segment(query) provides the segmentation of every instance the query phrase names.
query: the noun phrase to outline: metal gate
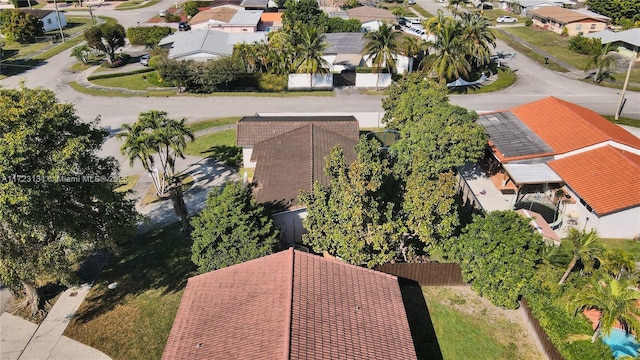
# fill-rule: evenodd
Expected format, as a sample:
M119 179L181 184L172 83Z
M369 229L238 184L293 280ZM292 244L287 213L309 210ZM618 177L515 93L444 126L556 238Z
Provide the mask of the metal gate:
M338 74L334 74L333 80L334 86L335 87L340 87L355 86L356 82L356 73L352 71L342 71L342 72Z

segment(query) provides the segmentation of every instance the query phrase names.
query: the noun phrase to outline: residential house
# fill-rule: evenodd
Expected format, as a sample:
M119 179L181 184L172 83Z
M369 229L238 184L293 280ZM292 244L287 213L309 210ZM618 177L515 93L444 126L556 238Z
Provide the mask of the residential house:
M524 16L527 15L529 10L537 9L537 8L554 6L557 7L572 8L576 5L576 1L564 0L499 0L496 7L504 10L513 12ZM479 2L482 0L474 0L474 4ZM484 4L492 3L484 1Z
M568 36L582 35L601 31L605 29L609 22L609 18L604 16L589 12L587 13L554 6L546 6L533 9L528 11L528 16L532 17L533 25L544 29L552 31L558 34L562 34L565 28Z
M408 360L417 358L398 280L395 276L348 264L338 260L321 257L290 248L274 254L189 278L162 356L164 360L292 359L387 359Z
M283 12L263 12L261 15L259 24L258 29L260 31L274 31L280 29L282 26L282 18Z
M62 28L66 27L67 23L65 12L59 11L36 9L25 9L21 8L16 10L21 11L19 12L30 14L37 18L42 24L44 32L59 30L61 26Z
M487 174L470 171L466 168L461 169L461 173L471 187L477 201L487 210L503 210L511 208L528 208L540 212L549 224L562 227L558 232L575 225L581 229L596 228L601 236L609 238L632 238L640 233L640 139L591 110L554 97L550 97L503 111L481 114L478 122L486 128L489 138L485 169L489 176L494 174L498 181L487 181Z
M353 70L358 67L363 66L372 67L372 59L365 54L366 41L362 33L329 33L325 35L325 40L328 46L323 52L323 57L331 66L329 71L338 72L345 70ZM403 73L408 71L412 66L412 59L402 54L396 54L396 67L398 73Z
M610 48L617 51L619 54L634 59L639 57L640 41L640 28L635 28L618 32L606 30L586 35L586 37L593 38L600 38L602 45L610 44Z
M164 38L159 42L159 46L169 50L168 58L172 59L185 60L205 61L215 59L224 56L232 55L234 45L245 42L250 43L266 41L265 33L260 32L248 33L233 33L201 29L181 32L176 32Z
M192 29L204 29L235 33L255 33L258 29L262 12L261 10L246 10L241 7L233 5L223 5L200 12L193 16L189 22Z
M269 7L269 0L243 0L240 4L241 8L242 7L246 10L263 10L263 11Z
M390 24L396 24L397 20L396 16L388 10L380 8L368 6L362 6L346 10L349 19L356 19L361 21L363 30L368 31L377 31L381 23L384 22Z
M255 186L253 193L257 202L282 211L273 216L275 225L281 230L281 243L288 245L301 242L301 237L304 232L301 221L306 215L306 210L298 203L298 196L301 190L310 191L314 182L318 181L324 185L328 185L329 179L324 175L325 159L335 145L340 144L343 148L346 159L350 164L356 158L354 148L359 138L359 122L352 116L272 116L268 117L254 116L241 119L237 125L236 143L243 151L243 166L247 168L255 168L253 179Z

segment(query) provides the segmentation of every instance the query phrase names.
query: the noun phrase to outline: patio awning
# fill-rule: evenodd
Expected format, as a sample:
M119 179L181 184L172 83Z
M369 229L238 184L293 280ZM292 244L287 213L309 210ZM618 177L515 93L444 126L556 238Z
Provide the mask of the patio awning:
M529 184L559 183L563 181L548 165L543 163L539 164L505 164L502 166L516 185Z

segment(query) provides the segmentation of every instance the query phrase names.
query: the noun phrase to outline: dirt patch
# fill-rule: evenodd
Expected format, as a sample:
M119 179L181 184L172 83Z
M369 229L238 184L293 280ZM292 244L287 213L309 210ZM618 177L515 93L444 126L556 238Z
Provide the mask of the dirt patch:
M493 336L497 341L509 347L514 347L518 359L544 359L545 357L536 340L534 334L530 332L526 321L519 310L508 310L494 306L486 299L479 296L469 287L424 287L423 290L427 304L434 301L439 303L459 312L468 314L495 329Z

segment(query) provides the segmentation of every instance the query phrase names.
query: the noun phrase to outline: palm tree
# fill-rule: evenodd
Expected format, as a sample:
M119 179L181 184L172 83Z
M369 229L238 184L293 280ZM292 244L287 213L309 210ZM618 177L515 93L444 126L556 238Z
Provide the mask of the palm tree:
M74 57L83 64L87 64L90 52L91 52L91 48L85 44L74 47L71 53L71 56Z
M403 37L401 41L399 46L407 57L412 61L409 65L409 72L411 72L413 68L413 62L416 56L422 49L422 44L421 40L420 40L415 37Z
M558 284L561 285L565 282L570 273L577 263L579 260L585 269L589 270L597 259L601 263L604 256L604 247L595 229L593 229L588 232L582 231L575 228L569 228L568 235L565 239L571 248L572 254L572 258L564 274Z
M480 66L486 64L490 61L491 52L490 45L494 48L496 47L495 36L489 29L490 23L485 17L477 13L463 13L460 20L461 26L460 25L461 38L467 49L467 53L473 57L477 65Z
M608 44L599 51L594 54L586 65L585 68L585 72L587 72L594 68L596 69L596 73L593 77L593 82L599 83L603 80L607 79L611 80L615 78L612 75L615 65L615 60L613 57L608 55L610 48L610 44Z
M303 26L297 35L296 58L294 65L294 69L299 73L308 73L310 76L310 89L313 89L313 78L316 73L328 73L330 64L322 57L324 49L328 46L325 40L325 35L318 31L316 27L310 26Z
M395 72L396 66L395 61L395 57L399 47L398 38L398 33L394 31L393 27L386 23L382 23L377 31L368 32L363 36L367 41L364 49L368 58L372 60L372 64L374 69L378 74L376 82L376 91L378 88L378 84L383 65L390 73Z
M461 23L454 20L448 17L440 17L440 12L438 17L429 20L426 25L430 32L434 34L436 39L427 43L434 51L421 61L420 67L430 73L434 73L446 80L454 80L462 76L468 77L471 67L466 55L468 50L461 36Z
M133 125L123 124L124 131L115 135L119 139L124 139L121 148L122 154L127 156L131 167L137 159L141 162L144 168L152 178L158 197L166 196L168 191L176 213L183 223L183 230L188 231L189 227L187 208L183 198L181 177L175 171L175 162L178 157L184 159L183 152L186 146L187 139L194 140L194 136L186 124L186 119L177 120L169 119L165 111L152 110L139 114L138 120ZM160 172L156 167L156 155L160 165Z
M466 0L448 0L448 6L447 6L452 12L454 16L454 20L455 18L455 16L459 14L458 9L459 5L461 4L464 6L466 2Z
M605 280L600 280L592 279L590 285L577 290L568 306L576 313L584 309L596 309L600 311L600 315L591 340L594 343L600 333L608 335L618 322L627 333L640 329L639 325L640 309L637 302L640 298L640 292L636 289L630 286L629 280L618 280L609 278Z
M601 265L602 270L606 271L609 275L613 277L617 280L619 280L623 277L628 278L634 275L634 271L636 266L636 262L631 253L623 249L613 249L605 251L605 263Z

